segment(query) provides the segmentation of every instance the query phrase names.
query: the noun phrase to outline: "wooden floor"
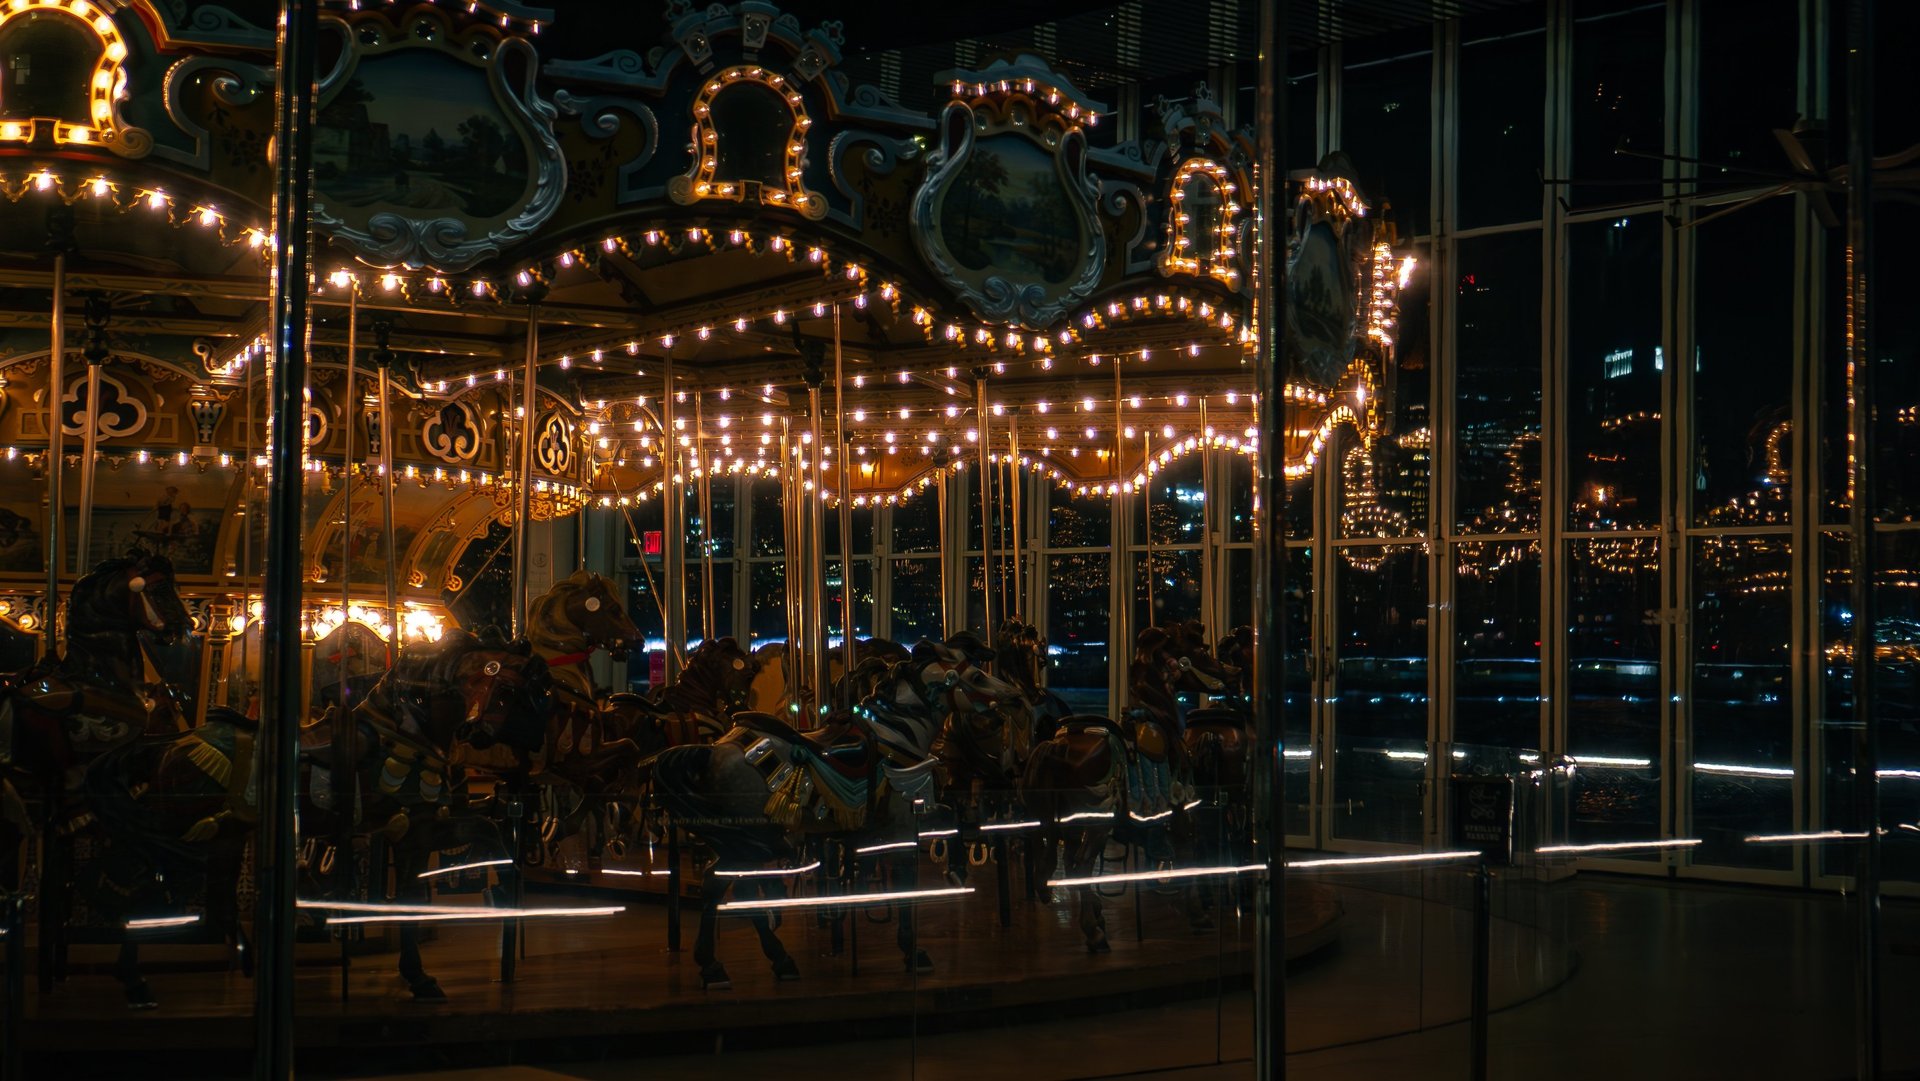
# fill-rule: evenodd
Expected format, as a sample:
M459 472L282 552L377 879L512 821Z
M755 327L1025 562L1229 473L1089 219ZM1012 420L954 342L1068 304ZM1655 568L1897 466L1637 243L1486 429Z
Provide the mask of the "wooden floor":
M747 919L723 919L719 953L732 974L733 991L702 991L694 962L691 911L682 952L666 950L666 911L655 899L629 896L630 908L614 917L526 923L526 948L513 983L500 983L496 925L448 925L426 947L426 965L448 991L446 1004L417 1005L397 977L394 953L355 957L342 1001L339 969L326 947L308 947L296 983L296 1026L302 1048L391 1048L449 1048L602 1039L657 1055L798 1039L876 1039L989 1023L1010 1023L1222 995L1244 986L1252 964L1252 919L1227 905L1208 934L1190 931L1179 897L1139 890L1139 921L1133 893L1105 903L1111 954L1087 955L1067 900L1012 903L1012 926L1001 927L991 876L972 897L919 906L920 943L936 964L932 976L904 971L892 924L877 924L878 912L858 914L858 974L852 948L833 953L828 933L808 911L787 913L780 937L802 967L799 981L774 980ZM31 1055L80 1048L135 1050L157 1062L169 1054L196 1056L206 1078L242 1069L252 1038L253 981L184 962L182 948L150 950L158 1010L129 1013L106 970L85 965L105 950L81 950L75 958L82 969L47 998L29 992L24 1045ZM1453 920L1449 911L1397 913L1402 902L1318 883L1288 882L1288 955L1326 954L1346 930L1370 940L1393 920ZM1521 972L1496 971L1496 1002L1519 1000L1561 980L1566 971L1550 964ZM1518 958L1545 956L1522 926L1501 928L1501 953ZM1364 1016L1375 974L1345 999L1350 1016ZM531 896L530 904L584 903L582 897ZM1322 963L1331 973L1341 969L1343 946ZM1347 925L1357 903L1363 925Z

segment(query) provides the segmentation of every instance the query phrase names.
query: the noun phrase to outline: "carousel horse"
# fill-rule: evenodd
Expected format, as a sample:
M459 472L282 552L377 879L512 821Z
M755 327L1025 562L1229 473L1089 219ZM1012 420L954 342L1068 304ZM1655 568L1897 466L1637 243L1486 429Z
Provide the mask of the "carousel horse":
M1221 641L1218 656L1225 687L1211 693L1214 704L1186 712L1183 743L1201 803L1191 812L1195 838L1201 848L1202 858L1211 862L1245 862L1234 855L1251 850L1251 809L1248 799L1253 740L1251 731L1252 673L1251 663L1252 629L1243 626ZM1184 644L1190 655L1204 655L1204 643L1198 648Z
M785 642L771 642L758 647L752 652L757 666L749 696L747 709L779 715L804 712L804 707L811 704L810 696L796 708L788 690L788 669L792 656ZM856 671L864 670L871 673L868 661L876 657L889 666L910 656L908 648L886 639L868 638L860 640L856 651ZM844 696L845 669L841 647L835 646L827 650L829 682ZM856 679L854 692L850 698L842 697L836 701L858 701L865 695L860 681Z
M344 720L331 712L299 732L302 777L301 822L308 833L331 837L345 826L378 830L392 843L400 901L426 902L430 885L419 875L431 853L466 846L502 850L492 822L459 809L462 780L449 764L452 746L463 741L484 748L500 743L525 749L538 745L550 701L547 668L525 645L510 646L498 637L451 632L436 643L412 645ZM179 912L182 884L205 879L209 919L240 951L244 966L251 968L232 899L237 895L240 854L257 820L254 742L258 722L225 707L209 710L207 723L184 734L136 741L99 758L88 768L82 785L88 806L109 845L91 892L118 914ZM444 1001L445 995L420 962L417 925L402 923L399 971L418 1001ZM137 949L127 940L117 966L130 1006L152 1006L155 998L137 970ZM337 776L332 744L341 724L356 725L354 781Z
M943 722L954 712L990 712L1019 692L976 665L984 649L977 636L965 632L944 643L921 641L906 660L893 665L857 712L836 712L821 729L802 734L770 714L744 712L717 744L672 747L651 761L651 785L660 801L692 835L715 851L714 875L725 884L705 892L695 956L704 988L725 989L732 985L714 950L717 907L730 889L772 897L780 889L776 875L747 876L739 874L796 855L795 835L835 834L847 842L892 845L894 878L910 889L919 872L916 802L932 803L937 794L936 762L929 753ZM931 960L917 945L910 905L897 908L897 940L909 971L931 972ZM763 914L754 916L763 951L780 979L797 978L798 970Z
M746 652L731 636L704 640L688 654L677 679L654 691L651 697L634 696L622 698L618 706L629 711L622 734L642 744L649 735L635 732L634 727L657 726L661 731L650 738L664 741L665 746L712 742L727 730L733 714L747 707L758 670L756 656Z
M642 637L607 578L580 570L529 603L525 635L534 655L544 660L552 677L554 696L542 745L530 753L500 744L484 750L461 744L455 762L470 772L497 777L528 798L534 829L527 834L521 857L534 866L548 863L550 855L565 851L564 862L584 866L600 838L602 821L608 821L607 836L618 836L618 795L634 787L634 770L644 753L631 737L635 714L628 700L615 704L594 684L585 662L602 649L616 660L623 659L630 645Z
M1145 841L1150 857L1166 863L1172 845L1159 823L1182 821L1192 801L1193 781L1179 727L1182 712L1178 697L1182 692L1216 692L1224 687L1223 670L1204 648L1204 635L1191 626L1143 629L1129 670L1134 702L1126 726L1092 714L1063 717L1056 734L1036 746L1021 777L1023 804L1044 823L1051 848L1064 844L1067 875L1076 878L1090 877L1110 838ZM1076 887L1079 925L1090 953L1109 951L1102 908L1093 887ZM1185 890L1188 919L1197 931L1211 925L1196 891Z
M145 679L147 661L141 635L171 642L191 630L191 618L175 587L172 563L166 557L137 550L126 557L104 561L75 584L67 607L64 657L48 656L26 671L0 677L0 889L16 889L22 878L19 837L26 831L46 830L41 873L42 987L49 991L64 950L65 907L71 868L70 841L61 809L89 760L151 732L175 732L186 717L164 685L154 690Z

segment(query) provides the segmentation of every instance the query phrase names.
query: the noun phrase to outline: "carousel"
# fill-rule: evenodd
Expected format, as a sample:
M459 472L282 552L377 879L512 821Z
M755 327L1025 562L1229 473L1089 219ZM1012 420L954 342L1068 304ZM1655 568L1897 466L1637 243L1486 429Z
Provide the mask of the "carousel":
M660 36L576 59L540 48L555 13L504 0L328 4L320 12L311 146L308 360L302 386L273 386L276 116L273 26L216 4L125 0L0 0L0 671L10 1023L27 1048L83 1038L144 1046L164 1021L175 1045L243 1046L249 1038L257 853L271 746L297 756L296 979L302 1043L474 1040L502 1024L625 1033L1010 1008L1248 977L1253 942L1243 885L1265 865L1251 834L1253 644L1231 518L1254 529L1253 466L1269 455L1294 479L1337 452L1349 516L1382 515L1368 453L1391 432L1397 294L1415 271L1337 153L1256 198L1254 141L1205 87L1125 114L1025 53L938 74L937 109L912 111L844 72L841 34L757 3L673 6ZM1100 546L1144 544L1137 580L1108 582L1097 631L1067 649L1049 627L1049 518L1060 505L1100 507ZM1262 387L1254 235L1263 212L1287 263L1291 380ZM908 519L923 525L919 615L863 568ZM1340 906L1312 887L1287 885L1289 956L1336 941ZM1162 557L1155 502L1205 499L1191 559ZM299 663L273 657L273 575L298 581ZM1099 649L1108 690L1094 705L1054 687L1064 658ZM431 1032L366 1025L399 1002L445 1003ZM283 717L267 687L294 670L302 713ZM1284 397L1285 430L1261 430L1262 391ZM275 563L274 529L297 533L298 568ZM297 462L297 521L271 496Z

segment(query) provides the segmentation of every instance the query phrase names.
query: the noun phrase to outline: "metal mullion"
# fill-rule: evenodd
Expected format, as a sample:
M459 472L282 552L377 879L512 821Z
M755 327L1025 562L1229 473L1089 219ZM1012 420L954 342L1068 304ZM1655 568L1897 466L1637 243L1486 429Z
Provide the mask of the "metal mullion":
M1756 537L1777 536L1792 536L1796 530L1794 524L1790 522L1786 524L1719 528L1705 527L1687 527L1676 530L1680 535L1688 538L1703 537L1731 537L1752 536Z
M1322 47L1319 51L1319 71L1316 101L1316 154L1314 163L1295 163L1316 165L1335 149L1339 148L1341 142L1340 105L1343 52L1341 45L1337 42Z
M1663 213L1669 209L1670 200L1665 198L1655 198L1631 204L1611 206L1604 209L1564 210L1557 216L1559 220L1569 225L1614 220L1624 217L1653 213Z
M1428 497L1428 589L1433 615L1429 622L1429 762L1448 762L1455 737L1454 682L1457 639L1455 617L1457 590L1454 548L1447 535L1454 518L1454 442L1457 432L1457 367L1455 290L1430 287L1431 306L1428 323L1428 352L1434 359L1429 386L1430 418ZM1428 282L1437 284L1456 280L1457 257L1450 231L1454 221L1457 193L1459 22L1453 19L1436 23L1432 37L1433 57L1430 96L1430 175L1433 179L1429 210L1433 231L1429 252ZM1429 805L1429 840L1438 839L1438 823L1446 821L1448 786L1435 783Z
M1560 540L1586 540L1632 538L1647 539L1660 539L1666 535L1666 531L1658 528L1642 528L1607 531L1579 530L1565 530L1560 532Z
M1694 355L1696 339L1694 319L1696 252L1693 208L1687 200L1699 167L1685 160L1673 163L1675 182L1662 185L1668 205L1662 220L1662 338L1675 363L1668 365L1662 383L1664 432L1661 440L1664 520L1669 554L1660 571L1671 617L1662 623L1669 642L1659 711L1664 729L1661 747L1671 767L1662 771L1662 788L1669 802L1662 815L1665 839L1691 836L1693 774L1692 757L1693 520L1692 485L1679 479L1682 469L1691 475L1693 452ZM1697 157L1697 9L1692 0L1679 0L1667 10L1664 49L1665 153L1682 158ZM1693 854L1676 852L1664 864L1690 875Z
M1567 494L1564 454L1560 432L1564 401L1563 373L1568 363L1565 323L1567 277L1564 209L1551 189L1543 191L1541 234L1543 287L1542 346L1544 364L1541 413L1541 483L1539 547L1542 559L1543 581L1540 617L1542 624L1540 655L1541 691L1540 751L1545 763L1566 752L1569 743L1566 659L1566 633L1569 592L1564 546ZM1546 19L1547 95L1543 154L1546 175L1565 176L1570 166L1571 16L1569 0L1553 0Z

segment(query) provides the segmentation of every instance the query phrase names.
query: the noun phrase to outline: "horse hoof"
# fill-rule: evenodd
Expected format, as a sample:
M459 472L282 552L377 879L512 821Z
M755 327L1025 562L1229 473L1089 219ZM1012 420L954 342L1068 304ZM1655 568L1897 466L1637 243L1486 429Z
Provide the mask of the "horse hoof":
M730 978L724 966L717 961L701 969L700 980L702 989L708 991L732 991L732 984Z
M414 1002L425 1004L438 1004L447 1002L448 998L436 980L431 977L424 977L419 980L409 983Z
M1111 953L1111 948L1107 939L1103 935L1099 938L1088 942L1087 948L1090 955L1096 955Z
M773 971L777 981L791 981L798 980L801 974L798 966L791 956L785 956L774 962Z
M924 951L916 951L914 955L906 960L906 969L918 975L931 975L934 971L934 966L928 954Z
M126 1004L130 1010L156 1010L159 1004L149 985L142 979L126 986L125 990Z

